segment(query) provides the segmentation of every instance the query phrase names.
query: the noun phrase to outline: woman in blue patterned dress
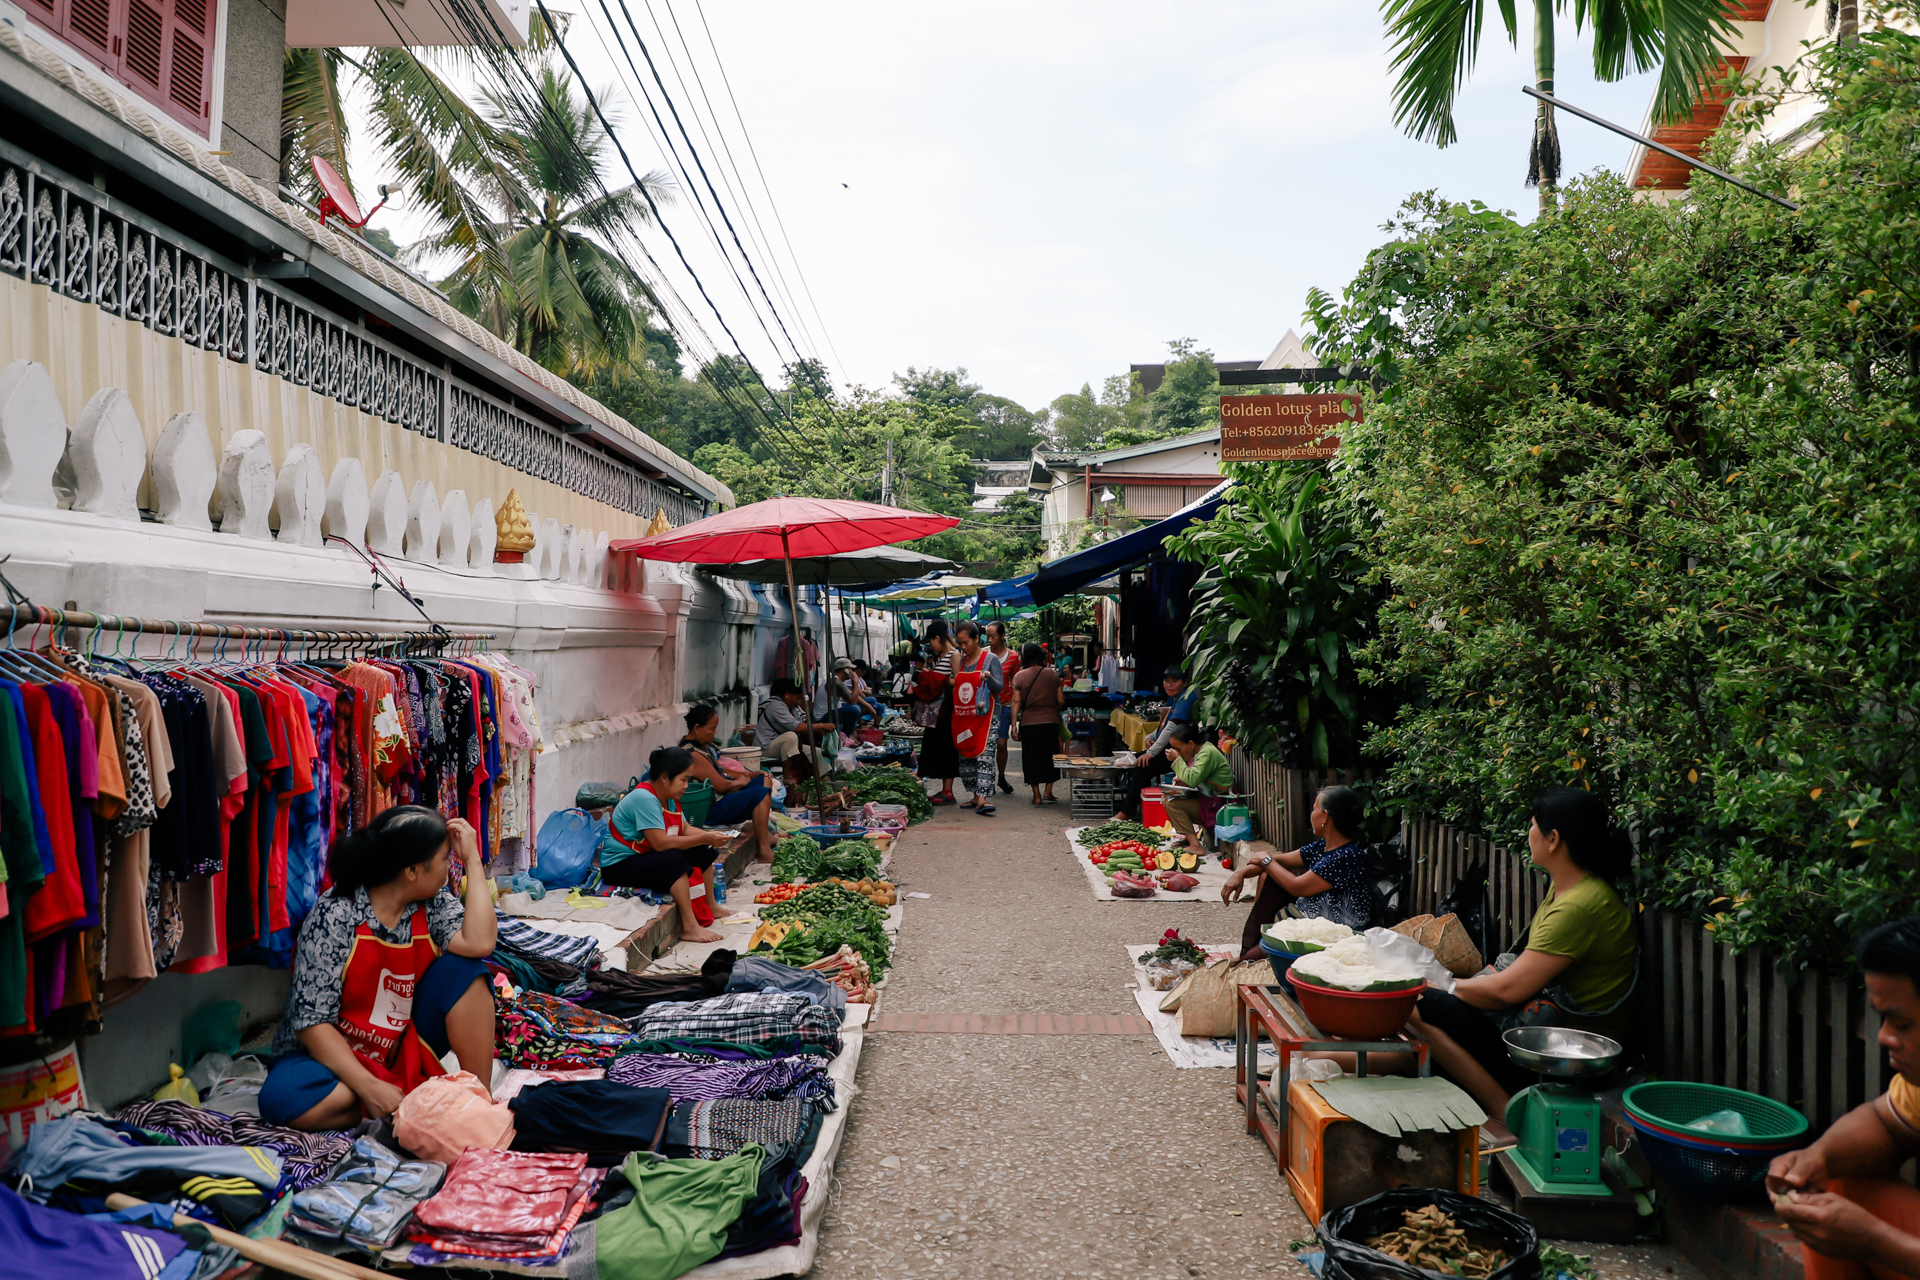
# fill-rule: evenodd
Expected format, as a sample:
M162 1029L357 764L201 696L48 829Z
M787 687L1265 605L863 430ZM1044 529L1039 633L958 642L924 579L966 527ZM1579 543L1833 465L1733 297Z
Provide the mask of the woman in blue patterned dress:
M1362 931L1371 925L1372 896L1365 850L1353 837L1360 829L1364 808L1358 793L1344 786L1326 786L1316 795L1309 822L1317 839L1296 850L1277 855L1244 855L1222 890L1223 901L1232 902L1245 882L1258 876L1261 886L1243 931L1243 953L1258 953L1261 929L1273 922L1290 901L1303 916L1327 919Z

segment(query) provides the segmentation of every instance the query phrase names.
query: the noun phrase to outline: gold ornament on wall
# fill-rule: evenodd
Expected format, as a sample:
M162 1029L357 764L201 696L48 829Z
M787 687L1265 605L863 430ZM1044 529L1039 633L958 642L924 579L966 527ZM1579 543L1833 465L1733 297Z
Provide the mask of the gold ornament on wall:
M496 563L514 564L523 562L525 554L535 547L535 539L527 512L516 491L511 489L496 516L497 539L494 558Z

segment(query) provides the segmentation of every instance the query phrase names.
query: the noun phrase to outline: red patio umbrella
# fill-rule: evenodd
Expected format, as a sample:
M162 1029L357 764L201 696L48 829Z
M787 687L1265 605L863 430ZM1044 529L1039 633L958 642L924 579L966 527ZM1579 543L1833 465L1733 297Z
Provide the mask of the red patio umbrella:
M791 608L793 665L805 696L805 670L792 563L795 558L822 558L916 539L957 527L958 519L858 501L779 496L720 513L663 534L610 543L611 550L633 552L647 559L684 563L729 564L777 558L785 561ZM816 746L809 728L809 744Z

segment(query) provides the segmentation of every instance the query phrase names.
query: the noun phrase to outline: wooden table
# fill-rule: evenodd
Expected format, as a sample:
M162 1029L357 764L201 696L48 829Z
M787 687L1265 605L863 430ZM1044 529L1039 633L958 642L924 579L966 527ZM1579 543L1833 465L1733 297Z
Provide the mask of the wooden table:
M1419 1077L1430 1074L1429 1045L1403 1030L1386 1040L1364 1041L1331 1037L1317 1030L1282 986L1241 985L1237 990L1235 1092L1244 1107L1246 1132L1259 1134L1266 1143L1283 1173L1287 1166L1287 1083L1291 1057L1298 1052L1351 1052L1356 1055L1358 1074L1365 1077L1369 1054L1413 1054L1416 1058ZM1274 1044L1279 1058L1274 1074L1279 1086L1270 1098L1258 1087L1258 1046L1263 1037Z

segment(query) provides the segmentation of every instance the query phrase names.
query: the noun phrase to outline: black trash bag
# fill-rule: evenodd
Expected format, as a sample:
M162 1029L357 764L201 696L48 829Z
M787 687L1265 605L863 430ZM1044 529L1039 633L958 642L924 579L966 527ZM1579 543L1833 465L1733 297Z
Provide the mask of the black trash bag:
M1365 1242L1403 1227L1405 1212L1436 1205L1469 1233L1474 1242L1507 1252L1511 1261L1491 1274L1490 1280L1543 1280L1544 1269L1538 1255L1540 1243L1538 1232L1529 1222L1486 1201L1445 1190L1404 1187L1388 1191L1323 1216L1317 1232L1326 1252L1325 1280L1430 1280L1447 1274L1418 1268L1368 1246Z
M1433 911L1436 916L1455 914L1469 938L1489 964L1497 956L1492 943L1487 903L1488 867L1483 863L1463 873Z
M1370 906L1369 927L1391 927L1409 917L1406 908L1410 878L1410 864L1400 834L1396 833L1390 839L1368 846L1366 852L1371 902Z
M638 778L632 778L625 786L611 782L585 782L576 791L575 808L593 811L614 807L630 792L638 786Z

